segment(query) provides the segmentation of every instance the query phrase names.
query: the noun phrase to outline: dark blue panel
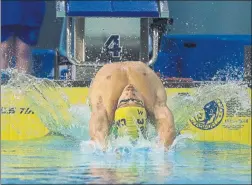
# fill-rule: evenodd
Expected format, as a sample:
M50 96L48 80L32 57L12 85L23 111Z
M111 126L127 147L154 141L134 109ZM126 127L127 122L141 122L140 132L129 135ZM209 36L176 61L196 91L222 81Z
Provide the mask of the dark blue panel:
M72 16L111 16L112 14L112 12L111 1L104 0L98 1L75 1L69 0L67 3L67 15Z
M144 1L140 0L139 1L135 0L133 1L112 1L112 5L115 16L126 17L159 17L159 13L158 8L157 1L153 0Z
M111 1L104 0L96 1L75 1L69 0L67 3L67 15L70 16L88 16L93 17L91 16L104 17L158 17L159 15L157 2L152 0L146 1L139 0L138 2L137 0L131 1L115 1L117 0Z
M179 58L180 59L179 55L173 55L163 52L159 52L158 56L157 61L154 66L154 68L155 72L159 72L161 76L170 77L178 77L182 76L180 74L178 63Z
M23 15L23 25L25 25L33 27L40 27L43 21L45 13L46 8L46 4L44 0L34 1L24 1L22 0L22 7L24 12Z
M223 71L221 72L223 73L227 72L229 67L238 69L239 74L231 74L233 79L240 80L240 77L242 77L244 62L244 45L251 45L251 35L165 35L162 39L160 55L154 67L154 71L159 71L163 75L169 77L173 77L192 78L195 80L212 80L212 78L216 76L217 72ZM221 79L222 80L226 79L225 73Z
M33 57L32 64L32 75L39 78L46 78L53 79L54 77L54 70L55 56L55 52L54 50L38 49L34 49L32 52L32 59Z
M22 9L19 7L23 4L22 3L21 1L1 1L1 26L10 25L16 25L21 23L22 21Z
M42 0L38 1L26 1L20 0L12 1L8 0L10 1L2 1L1 8L1 24L2 26L9 25L19 25L35 27L40 27L42 23L44 17L45 11L45 1Z

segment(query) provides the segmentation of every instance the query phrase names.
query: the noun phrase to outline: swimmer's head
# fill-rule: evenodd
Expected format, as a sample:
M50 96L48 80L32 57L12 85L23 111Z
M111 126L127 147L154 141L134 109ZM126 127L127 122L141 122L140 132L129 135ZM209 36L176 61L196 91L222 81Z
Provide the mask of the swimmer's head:
M133 106L128 106L126 107L122 107L117 109L115 113L114 121L116 129L116 133L114 133L115 135L120 137L125 136L129 136L131 140L135 140L134 141L139 138L140 134L144 137L146 136L146 132L147 118L147 114L145 108L141 107Z
M143 135L145 135L147 117L147 113L145 109L144 102L142 95L135 89L133 85L129 84L124 89L120 97L119 98L116 111L115 110L115 115L114 119L115 125L117 128L117 135L120 136L126 136L124 135L130 136L130 138L134 140L138 138L139 136L139 132L142 132Z
M129 84L124 89L118 101L117 108L124 107L133 106L140 107L144 107L144 103L142 95L135 89L133 85Z

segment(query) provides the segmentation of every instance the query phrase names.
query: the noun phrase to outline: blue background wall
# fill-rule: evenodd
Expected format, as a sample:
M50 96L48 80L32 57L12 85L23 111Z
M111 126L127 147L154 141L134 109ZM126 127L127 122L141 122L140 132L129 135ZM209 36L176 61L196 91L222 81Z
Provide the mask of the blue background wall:
M179 1L173 0L169 2L170 14L174 19L174 23L173 28L171 33L174 34L251 34L251 1ZM47 1L46 11L46 15L42 26L41 31L39 42L36 48L54 48L58 45L60 37L59 33L61 28L62 19L56 19L55 5L55 1Z
M251 45L251 1L178 1L174 0L169 2L170 16L174 19L174 23L169 34L163 37L161 49L154 70L160 72L163 76L170 77L192 78L195 80L211 80L220 71L228 72L231 67L240 73L235 74L231 74L233 79L242 79L244 70L244 46ZM226 80L225 75L224 74L224 76L218 79ZM190 43L191 47L184 47Z
M174 23L173 28L171 33L176 34L251 34L251 1L222 1L218 0L212 1L179 1L173 0L169 2L170 14L174 19Z
M218 68L225 69L226 65L233 65L240 68L243 68L243 45L251 43L248 36L251 35L251 1L179 1L173 0L169 1L170 15L174 20L174 24L172 27L170 34L173 40L173 45L168 44L170 48L163 48L159 55L158 62L154 69L157 71L162 71L165 76L174 77L191 77L196 80L210 80L218 70ZM59 43L62 19L56 19L55 5L55 1L47 1L46 15L41 30L40 38L36 49L54 49L58 47ZM197 48L184 48L184 42L197 42ZM163 41L163 46L167 46L167 43L170 38L166 36ZM182 35L203 35L199 38L193 37L185 37ZM215 41L210 39L216 39L215 35L224 36L215 43ZM221 51L221 48L226 47L227 44L231 52L227 49ZM226 38L232 38L231 41L224 42ZM211 66L212 71L208 73L209 66ZM175 42L177 44L176 48L172 48ZM242 36L232 37L238 34ZM214 55L209 54L210 50ZM220 58L224 58L225 60L220 60ZM231 35L231 37L227 37L227 35ZM233 46L237 44L237 48ZM211 50L213 49L218 49L215 51ZM207 42L210 43L207 47ZM196 57L198 53L199 57ZM180 68L178 71L178 65Z

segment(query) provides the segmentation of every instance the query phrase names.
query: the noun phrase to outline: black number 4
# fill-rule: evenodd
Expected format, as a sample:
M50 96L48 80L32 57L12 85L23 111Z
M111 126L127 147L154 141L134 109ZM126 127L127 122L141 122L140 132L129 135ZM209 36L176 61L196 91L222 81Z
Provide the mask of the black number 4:
M103 51L107 52L112 55L113 58L119 58L117 57L121 58L122 47L120 45L120 35L111 35L104 44Z

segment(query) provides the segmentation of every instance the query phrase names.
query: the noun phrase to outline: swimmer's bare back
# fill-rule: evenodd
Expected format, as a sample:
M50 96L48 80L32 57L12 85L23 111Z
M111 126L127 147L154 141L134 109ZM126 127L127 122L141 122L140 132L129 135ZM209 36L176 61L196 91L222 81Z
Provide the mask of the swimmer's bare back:
M145 64L141 62L122 62L120 63L114 63L103 66L97 73L89 90L89 97L91 109L91 116L89 124L89 128L91 139L97 143L99 143L103 150L106 150L109 132L110 127L113 121L114 115L119 98L124 88L130 84L142 95L147 113L154 118L156 127L159 137L159 142L160 146L165 146L166 149L171 145L175 137L175 127L172 113L166 104L167 96L163 84L156 74Z
M157 96L161 96L162 101L166 101L166 94L165 90L161 81L158 77L147 65L142 62L118 62L104 65L97 73L91 85L89 92L89 97L91 109L95 108L98 106L102 106L106 109L109 121L112 122L117 104L119 98L123 90L127 85L132 84L136 89L136 90L142 94L146 106L147 112L153 112L154 106L157 100Z

